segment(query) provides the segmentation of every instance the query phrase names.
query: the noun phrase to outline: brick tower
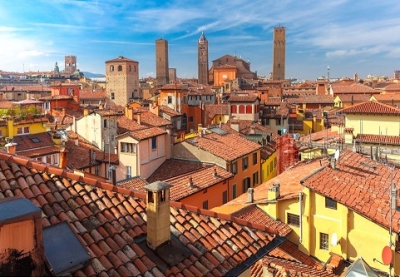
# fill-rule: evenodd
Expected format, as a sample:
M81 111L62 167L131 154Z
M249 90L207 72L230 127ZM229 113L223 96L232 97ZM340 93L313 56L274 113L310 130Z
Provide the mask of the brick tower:
M77 60L76 56L72 55L68 56L65 56L65 73L69 74L73 74L76 70L76 64Z
M286 43L285 38L285 27L276 27L275 29L274 27L273 48L273 72L272 76L273 80L284 80L285 78L285 47Z
M209 80L208 75L208 42L204 34L204 32L203 31L198 41L198 83L201 84L208 85Z
M159 39L157 40L156 41L156 76L157 84L158 86L162 86L169 83L169 75L168 54L168 41L163 39Z

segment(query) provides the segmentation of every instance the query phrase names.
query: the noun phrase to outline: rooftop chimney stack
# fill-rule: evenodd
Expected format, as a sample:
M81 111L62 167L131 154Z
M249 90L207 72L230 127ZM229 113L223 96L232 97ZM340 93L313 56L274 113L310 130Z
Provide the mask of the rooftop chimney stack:
M247 202L249 203L253 203L254 199L254 190L253 188L249 188L247 192L248 194L248 198Z
M189 187L192 188L194 187L193 181L192 177L189 177Z
M16 147L17 143L10 142L5 145L5 146L7 150L7 153L12 154L16 154Z
M217 178L217 172L216 168L214 168L213 173L213 177L216 178Z
M147 190L146 200L147 208L146 206L147 222L147 244L150 248L154 250L163 244L169 243L171 239L170 228L170 189L171 185L167 183L161 181L157 181L143 187Z
M280 196L280 185L278 181L275 181L275 182L272 187L268 189L268 200L271 201L276 201Z

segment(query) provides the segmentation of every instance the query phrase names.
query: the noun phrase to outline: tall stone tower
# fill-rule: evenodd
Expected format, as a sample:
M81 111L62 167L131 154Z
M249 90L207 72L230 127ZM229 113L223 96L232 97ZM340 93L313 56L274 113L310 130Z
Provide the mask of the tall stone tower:
M156 41L156 75L157 85L161 85L161 86L169 83L169 75L168 54L168 41L163 39L159 39L157 40Z
M73 74L76 70L77 66L76 68L77 59L76 56L72 55L68 56L65 56L65 73L69 74Z
M118 58L106 61L105 63L106 67L106 91L107 95L115 104L119 105L124 106L129 103L131 99L138 98L139 96L139 63L135 61L122 56L119 56Z
M286 43L285 38L285 27L276 27L275 29L274 27L273 48L273 72L272 76L273 80L284 80L285 78L285 54L286 46L285 48Z
M208 70L208 41L205 36L203 31L198 41L198 83L201 84L208 85L209 81Z

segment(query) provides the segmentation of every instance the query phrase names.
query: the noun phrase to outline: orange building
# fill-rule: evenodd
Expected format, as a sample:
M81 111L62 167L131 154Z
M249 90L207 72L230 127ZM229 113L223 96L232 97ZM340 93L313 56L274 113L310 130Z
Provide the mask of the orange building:
M159 91L158 102L158 106L166 106L169 108L175 110L173 111L181 112L182 108L182 105L186 98L188 91L188 85L186 84L167 84L160 88Z
M215 68L214 69L214 75L214 85L219 86L224 86L224 91L227 92L231 92L231 82L237 78L238 69L234 66L225 64L227 65L222 65Z
M216 165L206 164L198 162L191 162L173 159L167 159L146 181L150 183L154 180L161 180L173 186L170 189L170 196L171 200L205 209L211 209L227 203L228 199L228 187L233 174ZM134 179L117 183L120 186L140 192L146 193L142 184Z
M237 132L225 125L222 125L222 129L218 128L203 129L199 130L199 136L188 140L183 141L174 145L172 151L172 157L192 161L199 161L203 162L214 163L219 166L230 172L234 175L227 188L228 200L233 199L247 191L249 187L254 187L260 184L260 176L261 168L260 157L261 145L250 141L238 134ZM214 196L218 198L223 196Z

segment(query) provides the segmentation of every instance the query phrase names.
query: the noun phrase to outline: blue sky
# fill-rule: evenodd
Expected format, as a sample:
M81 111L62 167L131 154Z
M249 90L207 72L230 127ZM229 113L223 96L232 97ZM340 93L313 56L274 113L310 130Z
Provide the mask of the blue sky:
M63 71L65 55L76 55L79 70L105 74L105 61L122 55L139 62L140 77L155 76L155 40L161 38L169 41L169 67L176 68L178 77L197 77L197 40L203 30L209 42L209 62L226 54L235 55L251 62L251 70L267 76L272 70L272 50L273 28L279 26L286 27L286 77L313 80L320 76L326 76L329 65L331 77L352 77L356 72L361 78L368 75L393 76L393 71L400 68L400 2L396 0L362 0L299 1L283 0L232 0L228 1L204 0L159 0L155 1L137 0L93 0L89 1L67 0L12 0L0 0L0 71L48 71L53 69L56 61Z

